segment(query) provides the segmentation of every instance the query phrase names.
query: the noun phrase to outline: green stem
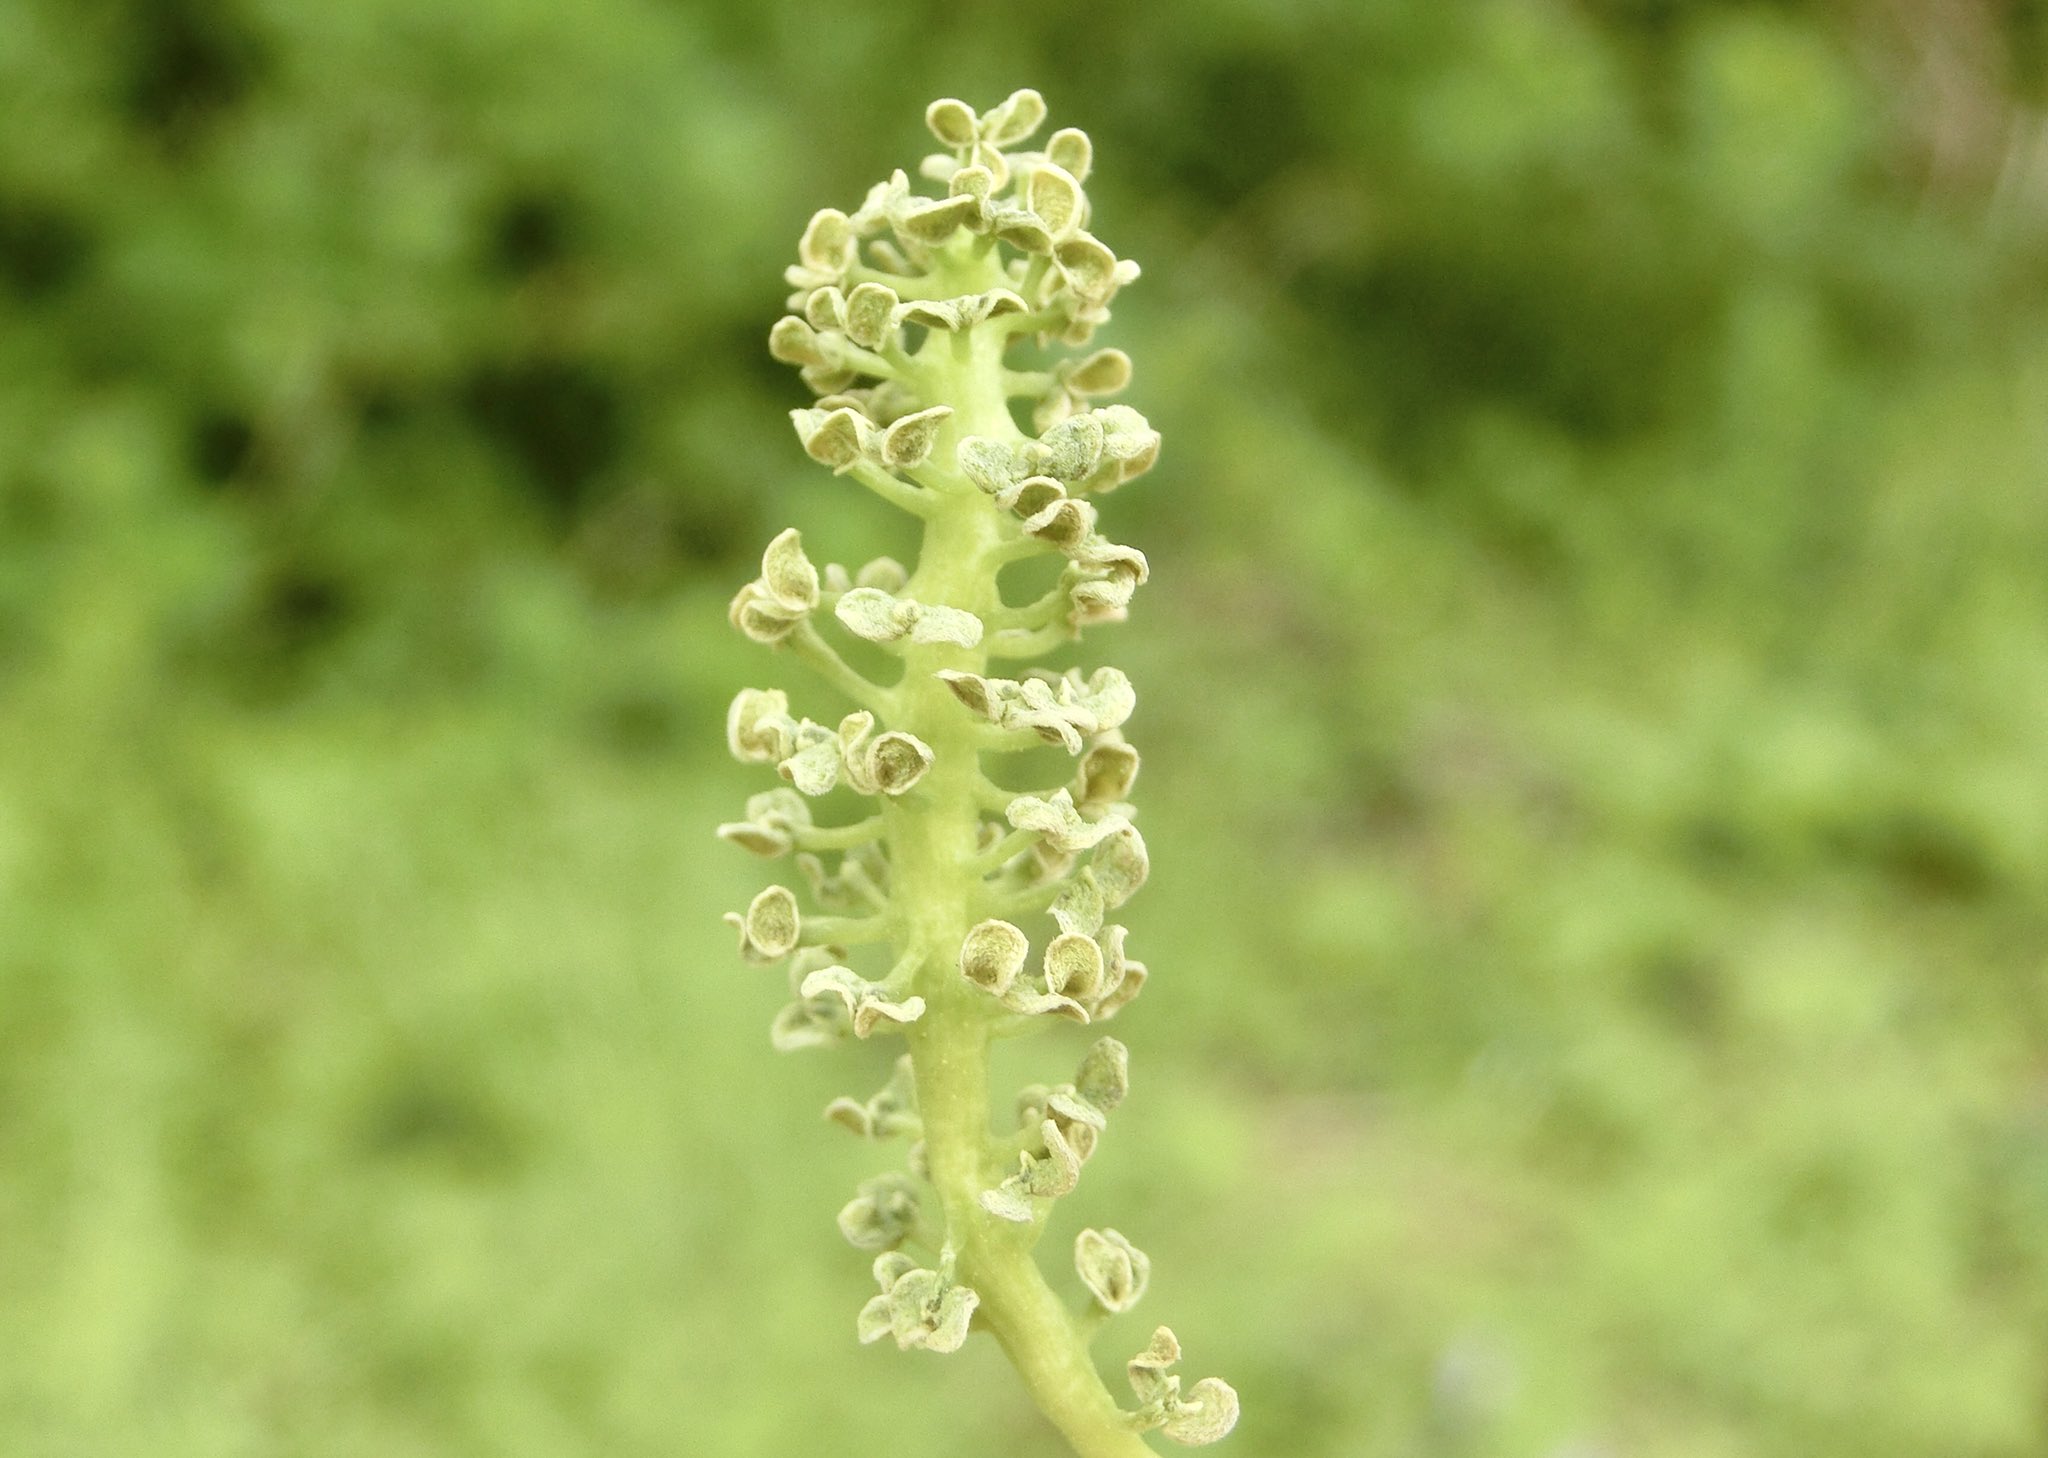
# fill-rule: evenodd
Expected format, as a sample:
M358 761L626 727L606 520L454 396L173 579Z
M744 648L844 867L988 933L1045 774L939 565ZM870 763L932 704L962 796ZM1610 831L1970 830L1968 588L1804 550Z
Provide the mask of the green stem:
M797 849L811 851L846 850L866 844L880 838L884 828L880 815L842 826L814 826L796 831L792 838Z
M886 716L895 705L895 692L873 683L847 663L822 637L807 618L799 622L786 641L792 652L806 663L824 679L863 707Z
M1147 1458L1155 1451L1126 1426L1089 1353L1086 1337L1046 1281L1030 1251L1038 1231L998 1220L980 1207L980 1195L1002 1179L990 1117L989 1044L1003 1009L960 976L955 951L984 912L987 894L978 877L977 838L991 787L980 766L987 728L965 713L934 674L941 669L986 673L987 651L942 644L910 647L891 725L916 735L932 748L935 758L917 796L883 806L899 941L935 949L913 975L914 990L926 1000L926 1014L907 1028L929 1165L960 1280L980 1294L977 1320L1002 1344L1037 1404L1081 1458ZM905 591L919 601L986 613L998 610L999 517L979 494L940 498L927 519L919 564ZM1019 439L1006 405L1002 364L1004 332L986 327L956 335L930 367L955 411L940 446L946 454L963 434Z
M843 946L866 945L888 939L891 930L884 917L858 918L842 916L804 917L802 924L802 937L805 945L816 946L834 945Z
M917 517L928 519L934 513L933 495L930 491L905 482L881 466L863 459L854 463L846 470L849 475L887 502Z
M1027 829L1013 829L975 859L967 868L972 875L982 877L999 870L1010 861L1030 848L1039 838L1039 831Z
M1039 658L1074 641L1074 630L1064 621L1056 621L1033 630L1007 630L992 635L989 641L989 653L992 658L1013 659Z

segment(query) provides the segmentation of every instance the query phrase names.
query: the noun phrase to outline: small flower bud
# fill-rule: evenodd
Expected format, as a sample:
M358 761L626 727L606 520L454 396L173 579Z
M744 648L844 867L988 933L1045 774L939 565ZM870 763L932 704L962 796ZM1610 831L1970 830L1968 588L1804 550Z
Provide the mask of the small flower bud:
M1011 923L993 919L981 922L968 933L960 952L960 967L964 977L983 990L1000 998L1008 991L1025 964L1029 949L1028 937Z
M1021 517L1029 518L1069 499L1063 484L1051 476L1034 475L996 493L996 501Z
M1077 1092L1093 1106L1107 1113L1121 1104L1129 1091L1129 1053L1127 1047L1115 1038L1103 1037L1091 1046L1077 1073L1075 1087Z
M997 240L1030 255L1045 256L1052 254L1055 241L1054 234L1035 213L1018 208L997 208L991 222L991 230Z
M961 311L954 301L917 300L903 304L899 316L900 321L926 328L950 332L958 331L964 325Z
M1069 498L1049 502L1042 510L1025 518L1023 528L1026 534L1064 551L1069 551L1079 546L1094 529L1096 518L1095 508L1087 503Z
M1219 1440L1234 1427L1240 1410L1237 1394L1227 1383L1215 1378L1202 1379L1183 1397L1180 1378L1170 1370L1181 1356L1179 1343L1169 1328L1158 1327L1150 1346L1126 1364L1130 1384L1141 1405L1135 1419L1142 1428L1159 1428L1169 1438L1188 1445L1202 1445Z
M1080 761L1073 792L1074 799L1081 808L1098 811L1128 801L1140 768L1140 758L1137 750L1111 731L1091 745Z
M997 494L1026 478L1030 473L1008 445L979 437L968 437L960 442L956 455L958 465L963 474L979 488L991 494Z
M1077 811L1069 791L1064 786L1047 799L1027 795L1015 797L1006 809L1005 816L1014 828L1037 832L1054 848L1064 852L1076 852L1092 848L1129 827L1129 822L1122 815L1110 815L1096 821L1085 820Z
M1121 1314L1132 1309L1142 1297L1149 1282L1150 1259L1115 1229L1097 1230L1089 1227L1078 1234L1075 1245L1075 1266L1082 1283L1105 1310L1113 1314Z
M880 1139L918 1131L922 1127L916 1112L915 1076L911 1058L906 1054L898 1060L888 1084L864 1102L847 1097L835 1098L825 1111L825 1117L863 1138Z
M805 298L804 311L806 321L817 331L844 331L846 318L846 298L838 287L829 285L815 289ZM771 353L773 346L773 339L771 334Z
M845 1004L856 1037L865 1039L884 1023L900 1025L916 1021L924 1013L926 1005L923 998L915 996L894 1000L885 985L867 981L843 966L831 966L813 972L806 977L800 989L805 998L830 994Z
M1048 109L1040 93L1033 89L1023 88L1014 92L1001 103L981 117L978 130L980 140L994 147L1013 146L1026 140L1043 124Z
M1091 869L1102 892L1106 907L1113 909L1124 904L1142 886L1149 875L1149 858L1144 840L1135 827L1127 825L1098 845L1091 864Z
M1240 1413L1240 1400L1235 1390L1220 1378L1211 1377L1199 1380L1161 1426L1162 1434L1183 1445L1200 1446L1220 1441L1234 1429Z
M1061 167L1049 163L1032 170L1027 187L1028 206L1054 238L1064 238L1081 225L1085 204L1084 197L1076 180Z
M1093 411L1060 421L1045 432L1038 443L1046 473L1066 482L1081 481L1094 471L1105 447L1105 426Z
M942 243L977 214L979 205L977 200L969 196L955 196L908 208L897 222L898 230L907 237L929 245Z
M864 1306L857 1323L857 1334L864 1345L892 1335L902 1351L917 1348L943 1353L952 1352L964 1344L980 1296L972 1288L954 1283L941 1273L919 1268L906 1256L891 1251L877 1258L873 1272L882 1292Z
M842 767L841 755L836 735L806 719L797 727L796 750L777 764L778 773L805 796L816 797L830 792L838 783Z
M899 418L886 429L881 440L881 455L886 464L901 469L913 468L924 464L930 457L938 432L953 413L951 407L940 405Z
M904 566L893 558L884 556L864 564L855 575L853 581L855 586L880 590L886 593L899 593L907 582L908 574Z
M879 283L863 282L847 296L845 308L845 333L854 343L871 350L879 348L894 330L894 315L901 301L893 290Z
M1045 948L1042 963L1044 981L1049 991L1066 995L1085 1005L1101 984L1104 968L1102 951L1090 937L1062 933L1051 940Z
M835 209L826 208L816 213L809 222L799 244L799 256L804 266L819 273L842 274L854 263L858 244L858 238L847 216Z
M919 1201L916 1187L910 1179L900 1174L886 1174L863 1182L856 1197L841 1209L837 1217L837 1224L844 1238L858 1250L877 1252L894 1249L914 1230L919 1212Z
M1048 160L1062 168L1078 181L1085 182L1092 168L1092 143L1085 132L1072 128L1062 128L1047 140L1046 153Z
M777 962L796 949L801 933L801 921L794 895L782 886L769 886L755 897L744 915L729 912L724 919L738 929L740 953L744 960L757 964Z
M812 820L808 806L800 795L789 789L777 788L750 797L747 802L745 820L718 826L718 836L754 854L769 857L781 856L790 849L797 835L811 826Z
M862 710L843 719L838 733L847 784L858 793L895 796L908 792L933 764L933 751L915 736L899 731L889 731L872 740L868 738L875 723L873 714Z
M1128 387L1133 371L1131 360L1123 350L1107 348L1095 352L1078 361L1061 367L1057 374L1067 389L1078 395L1091 397L1113 395Z
M948 178L949 194L955 196L968 196L985 203L994 191L995 181L993 173L983 166L973 164L950 171Z
M1058 243L1054 250L1054 257L1069 288L1083 301L1098 302L1106 299L1114 289L1116 259L1113 253L1097 239L1085 233Z
M744 763L771 763L786 757L793 749L797 724L788 712L789 702L786 693L780 690L759 690L743 689L736 697L728 713L727 727L729 748L736 759Z
M926 112L926 124L936 138L945 145L956 148L965 148L973 145L977 139L977 119L974 110L965 103L955 99L948 98L932 102Z
M807 614L819 604L820 574L802 550L800 532L790 527L776 536L764 552L762 582L776 606L796 616Z
M792 412L806 452L814 459L839 471L850 467L861 458L873 426L864 416L849 407L830 411L802 410Z
M801 366L830 366L832 362L822 346L818 335L806 319L791 315L782 317L771 330L769 338L770 355L781 362Z
M984 632L980 619L963 609L921 604L913 599L895 597L878 589L861 587L846 592L835 607L835 614L851 633L870 642L886 644L907 638L918 644L947 643L970 648L980 642Z

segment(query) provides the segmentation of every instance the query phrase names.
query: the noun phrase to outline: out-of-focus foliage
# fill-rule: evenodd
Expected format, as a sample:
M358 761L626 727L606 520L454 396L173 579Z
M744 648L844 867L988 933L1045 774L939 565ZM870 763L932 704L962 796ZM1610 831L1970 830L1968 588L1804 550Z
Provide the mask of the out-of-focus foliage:
M705 1455L1053 1453L989 1351L922 1368L855 1347L868 1273L824 1220L870 1161L813 1123L846 1070L771 1058L763 1029L780 991L737 972L717 917L751 873L707 833L740 788L718 722L754 651L724 631L723 602L785 518L842 561L907 547L803 460L782 418L795 390L763 345L802 220L919 145L923 99L1037 86L1102 148L1099 209L1147 270L1107 339L1146 363L1130 398L1167 433L1156 489L1111 504L1114 527L1152 551L1151 609L1114 649L1138 683L1155 879L1133 933L1155 981L1131 1016L1150 1051L1113 1158L1054 1240L1107 1213L1160 1263L1144 1317L1216 1334L1191 1360L1242 1379L1237 1454L1479 1458L2024 1458L2048 1446L2048 155L2041 106L2048 28L2039 5L1519 0L704 6L648 0L9 0L0 16L0 1449L48 1458L675 1454L686 1416Z

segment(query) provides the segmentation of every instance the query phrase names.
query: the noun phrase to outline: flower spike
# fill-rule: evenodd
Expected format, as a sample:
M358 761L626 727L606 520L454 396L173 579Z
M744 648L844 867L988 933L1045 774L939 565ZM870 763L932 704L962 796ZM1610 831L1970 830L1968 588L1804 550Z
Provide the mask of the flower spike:
M1145 883L1151 866L1133 802L1140 755L1123 733L1139 704L1129 677L1113 666L1044 667L1092 628L1124 620L1150 572L1144 553L1110 538L1111 494L1156 466L1161 436L1121 395L1134 376L1122 349L1087 346L1140 271L1098 234L1090 138L1070 126L1049 133L1045 98L1027 87L986 108L942 97L924 115L939 150L874 185L853 209L821 208L800 233L785 314L767 331L768 354L794 368L815 399L789 416L803 456L913 518L924 536L917 561L824 562L794 527L775 535L728 610L740 634L816 677L817 702L785 685L740 691L727 714L727 745L737 761L774 776L717 835L756 857L789 857L799 874L729 915L745 963L787 965L788 997L769 1029L774 1048L790 1052L895 1037L902 1052L878 1092L832 1099L825 1118L866 1140L904 1139L904 1165L861 1182L835 1222L847 1242L872 1257L876 1291L855 1318L859 1341L949 1354L983 1328L999 1334L1045 1416L1090 1458L1143 1458L1156 1436L1197 1445L1224 1437L1238 1418L1237 1393L1214 1377L1182 1387L1177 1339L1164 1327L1126 1368L1136 1405L1119 1409L1085 1347L1097 1325L1134 1308L1150 1283L1151 1260L1116 1228L1084 1228L1050 1274L1033 1256L1054 1202L1075 1190L1130 1089L1130 1052L1117 1038L1095 1037L1068 1082L1021 1091L1015 1131L997 1137L985 1117L993 1041L1105 1022L1129 1004L1148 980L1115 916ZM1002 569L1036 558L1052 585L1031 602L1005 600ZM1023 783L1045 745L1073 756L1055 784ZM1050 1290L1049 1275L1078 1290L1081 1305Z

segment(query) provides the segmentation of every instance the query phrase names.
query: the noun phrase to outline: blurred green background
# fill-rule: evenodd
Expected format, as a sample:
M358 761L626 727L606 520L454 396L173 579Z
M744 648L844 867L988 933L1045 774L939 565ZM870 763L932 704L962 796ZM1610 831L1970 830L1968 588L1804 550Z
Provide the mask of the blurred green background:
M890 514L804 461L782 415L804 392L764 346L803 221L923 153L922 103L1034 85L1098 143L1097 228L1148 270L1105 337L1139 362L1132 401L1167 435L1162 469L1107 504L1106 525L1156 564L1132 620L1086 645L1136 679L1154 881L1128 918L1156 980L1125 1020L1137 1090L1053 1232L1114 1223L1156 1256L1153 1295L1102 1347L1115 1359L1165 1320L1246 1398L1240 1458L2017 1458L2048 1453L2048 15L2040 1L1268 0L728 6L636 0L0 0L0 1452L25 1458L1051 1456L1057 1451L987 1343L947 1360L855 1347L852 1318L872 1283L830 1222L857 1179L895 1160L820 1123L826 1099L879 1084L888 1050L778 1060L764 1037L781 980L739 967L718 919L762 873L709 834L761 780L724 758L721 715L735 688L790 674L726 631L723 604L784 524L839 561L906 547ZM1017 1081L1070 1067L1079 1034L1022 1050Z

